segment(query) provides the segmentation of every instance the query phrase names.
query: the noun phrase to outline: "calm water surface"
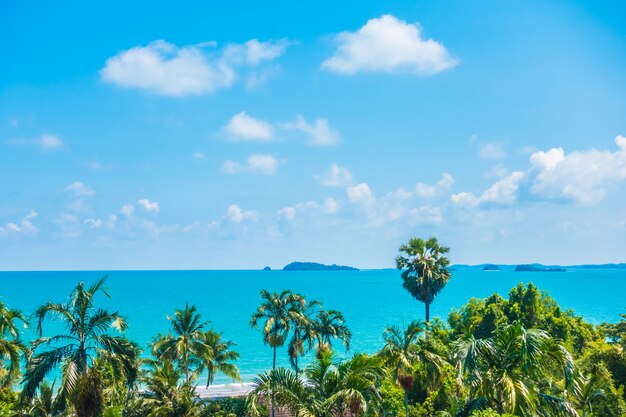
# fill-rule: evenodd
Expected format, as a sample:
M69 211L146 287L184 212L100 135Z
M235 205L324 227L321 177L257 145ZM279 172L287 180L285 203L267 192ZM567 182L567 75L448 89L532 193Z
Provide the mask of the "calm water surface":
M381 334L387 324L405 324L414 319L423 319L423 305L413 300L402 288L399 273L394 270L372 270L355 272L210 271L111 271L107 283L112 299L101 298L101 306L120 311L130 321L127 336L144 348L155 334L168 332L168 322L166 316L178 308L183 308L186 302L196 305L205 320L209 320L216 330L222 331L226 338L236 341L241 357L239 364L245 381L271 366L271 350L263 346L259 331L249 328L249 318L260 302L259 291L264 288L274 292L287 288L306 295L310 299L318 299L329 309L337 309L343 312L353 333L352 352L375 352L381 345ZM571 308L593 323L618 321L626 306L626 270L576 270L560 273L485 272L470 270L453 271L453 278L431 307L431 315L445 318L452 308L460 308L470 297L485 297L495 292L505 295L518 282L535 282L542 290L546 290L565 308ZM47 301L63 302L78 280L91 282L107 272L0 272L0 298L8 305L30 313L39 305ZM285 349L278 354L282 365L289 365ZM25 339L33 339L34 332L27 329ZM46 327L52 334L56 325ZM218 377L215 382L228 382Z

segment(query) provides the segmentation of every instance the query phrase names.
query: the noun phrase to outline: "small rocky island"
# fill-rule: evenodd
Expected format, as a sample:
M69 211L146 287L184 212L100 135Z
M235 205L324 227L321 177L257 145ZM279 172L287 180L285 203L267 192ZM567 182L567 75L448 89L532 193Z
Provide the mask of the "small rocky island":
M325 265L320 263L310 262L292 262L284 267L282 271L358 271L358 268L347 266L333 264L331 265Z
M564 272L568 271L564 268L558 267L549 267L551 268L544 267L540 265L533 265L525 264L523 265L517 265L515 269L516 272Z
M484 266L482 270L484 271L493 272L498 272L502 271L500 267L496 265L492 264L488 264Z

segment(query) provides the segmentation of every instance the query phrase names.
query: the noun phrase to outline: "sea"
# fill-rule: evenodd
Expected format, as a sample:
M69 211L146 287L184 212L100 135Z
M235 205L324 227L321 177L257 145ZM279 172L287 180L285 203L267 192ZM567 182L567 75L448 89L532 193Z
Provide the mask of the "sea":
M339 354L344 357L356 353L372 353L381 348L383 331L387 325L405 325L414 320L424 319L424 305L414 299L402 288L400 274L396 269L376 270L315 272L311 271L253 271L249 270L207 271L107 271L0 272L0 301L31 315L39 305L49 301L66 302L70 292L78 281L90 283L107 274L106 287L112 297L99 296L95 305L121 313L130 325L125 335L149 353L148 345L155 335L169 331L168 315L188 304L196 306L206 324L223 333L224 337L237 343L236 349L240 354L239 366L244 381L251 381L255 376L271 367L272 350L263 344L260 331L249 326L250 317L261 301L259 294L260 290L278 291L288 289L305 295L308 300L319 300L326 309L341 310L353 335L349 353L338 347ZM496 292L504 296L517 284L531 282L549 293L564 308L573 310L591 323L616 322L626 310L626 269L570 269L566 272L515 272L511 270L487 272L476 267L452 271L452 279L431 306L431 316L446 319L451 310L460 307L473 297L484 298ZM59 323L45 322L43 329L44 335L53 335L60 330ZM289 366L287 352L285 348L278 351L278 365ZM25 341L36 339L34 322L23 334ZM226 383L231 381L218 374L215 383Z

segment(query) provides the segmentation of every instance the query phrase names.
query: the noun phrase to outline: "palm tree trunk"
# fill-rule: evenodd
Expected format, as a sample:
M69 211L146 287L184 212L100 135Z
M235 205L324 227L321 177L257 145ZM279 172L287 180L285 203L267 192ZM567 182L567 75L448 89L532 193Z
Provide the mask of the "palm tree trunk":
M425 305L425 322L428 323L429 323L430 317L430 303L426 302Z
M278 346L274 345L273 350L273 370L275 370L276 366L276 355L277 347ZM272 391L271 396L271 405L272 417L275 417L274 397Z
M296 354L295 359L295 366L296 378L297 378L299 373L298 362L298 356L300 356Z
M408 393L405 389L404 395L405 413L406 417L409 417L409 406L408 397Z

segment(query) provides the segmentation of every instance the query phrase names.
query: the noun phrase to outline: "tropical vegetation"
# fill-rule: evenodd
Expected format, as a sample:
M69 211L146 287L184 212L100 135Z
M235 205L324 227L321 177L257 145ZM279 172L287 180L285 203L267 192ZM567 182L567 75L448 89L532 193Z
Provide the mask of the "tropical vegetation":
M429 306L450 278L446 248L433 239L412 239L401 247L398 262L404 287L426 306L427 321L414 320L405 326L391 325L381 330L381 345L372 349L373 354L349 353L352 337L346 316L300 294L287 290L278 292L262 291L260 303L249 323L260 330L264 342L272 349L273 363L254 379L254 387L246 398L203 399L199 395L198 385L211 386L218 373L233 381L240 381L236 344L210 325L194 305L186 305L163 320L164 333L157 335L144 350L126 337L127 323L122 313L103 308L101 302L109 296L105 276L90 285L78 283L65 301L48 301L29 316L0 302L0 416L71 417L264 417L279 411L292 417L511 417L599 417L626 416L626 314L618 322L593 325L571 311L561 308L555 300L531 283L517 285L506 294L472 299L443 318L428 317ZM278 351L286 352L289 366L279 367ZM23 342L28 334L30 323L37 335L30 343Z

